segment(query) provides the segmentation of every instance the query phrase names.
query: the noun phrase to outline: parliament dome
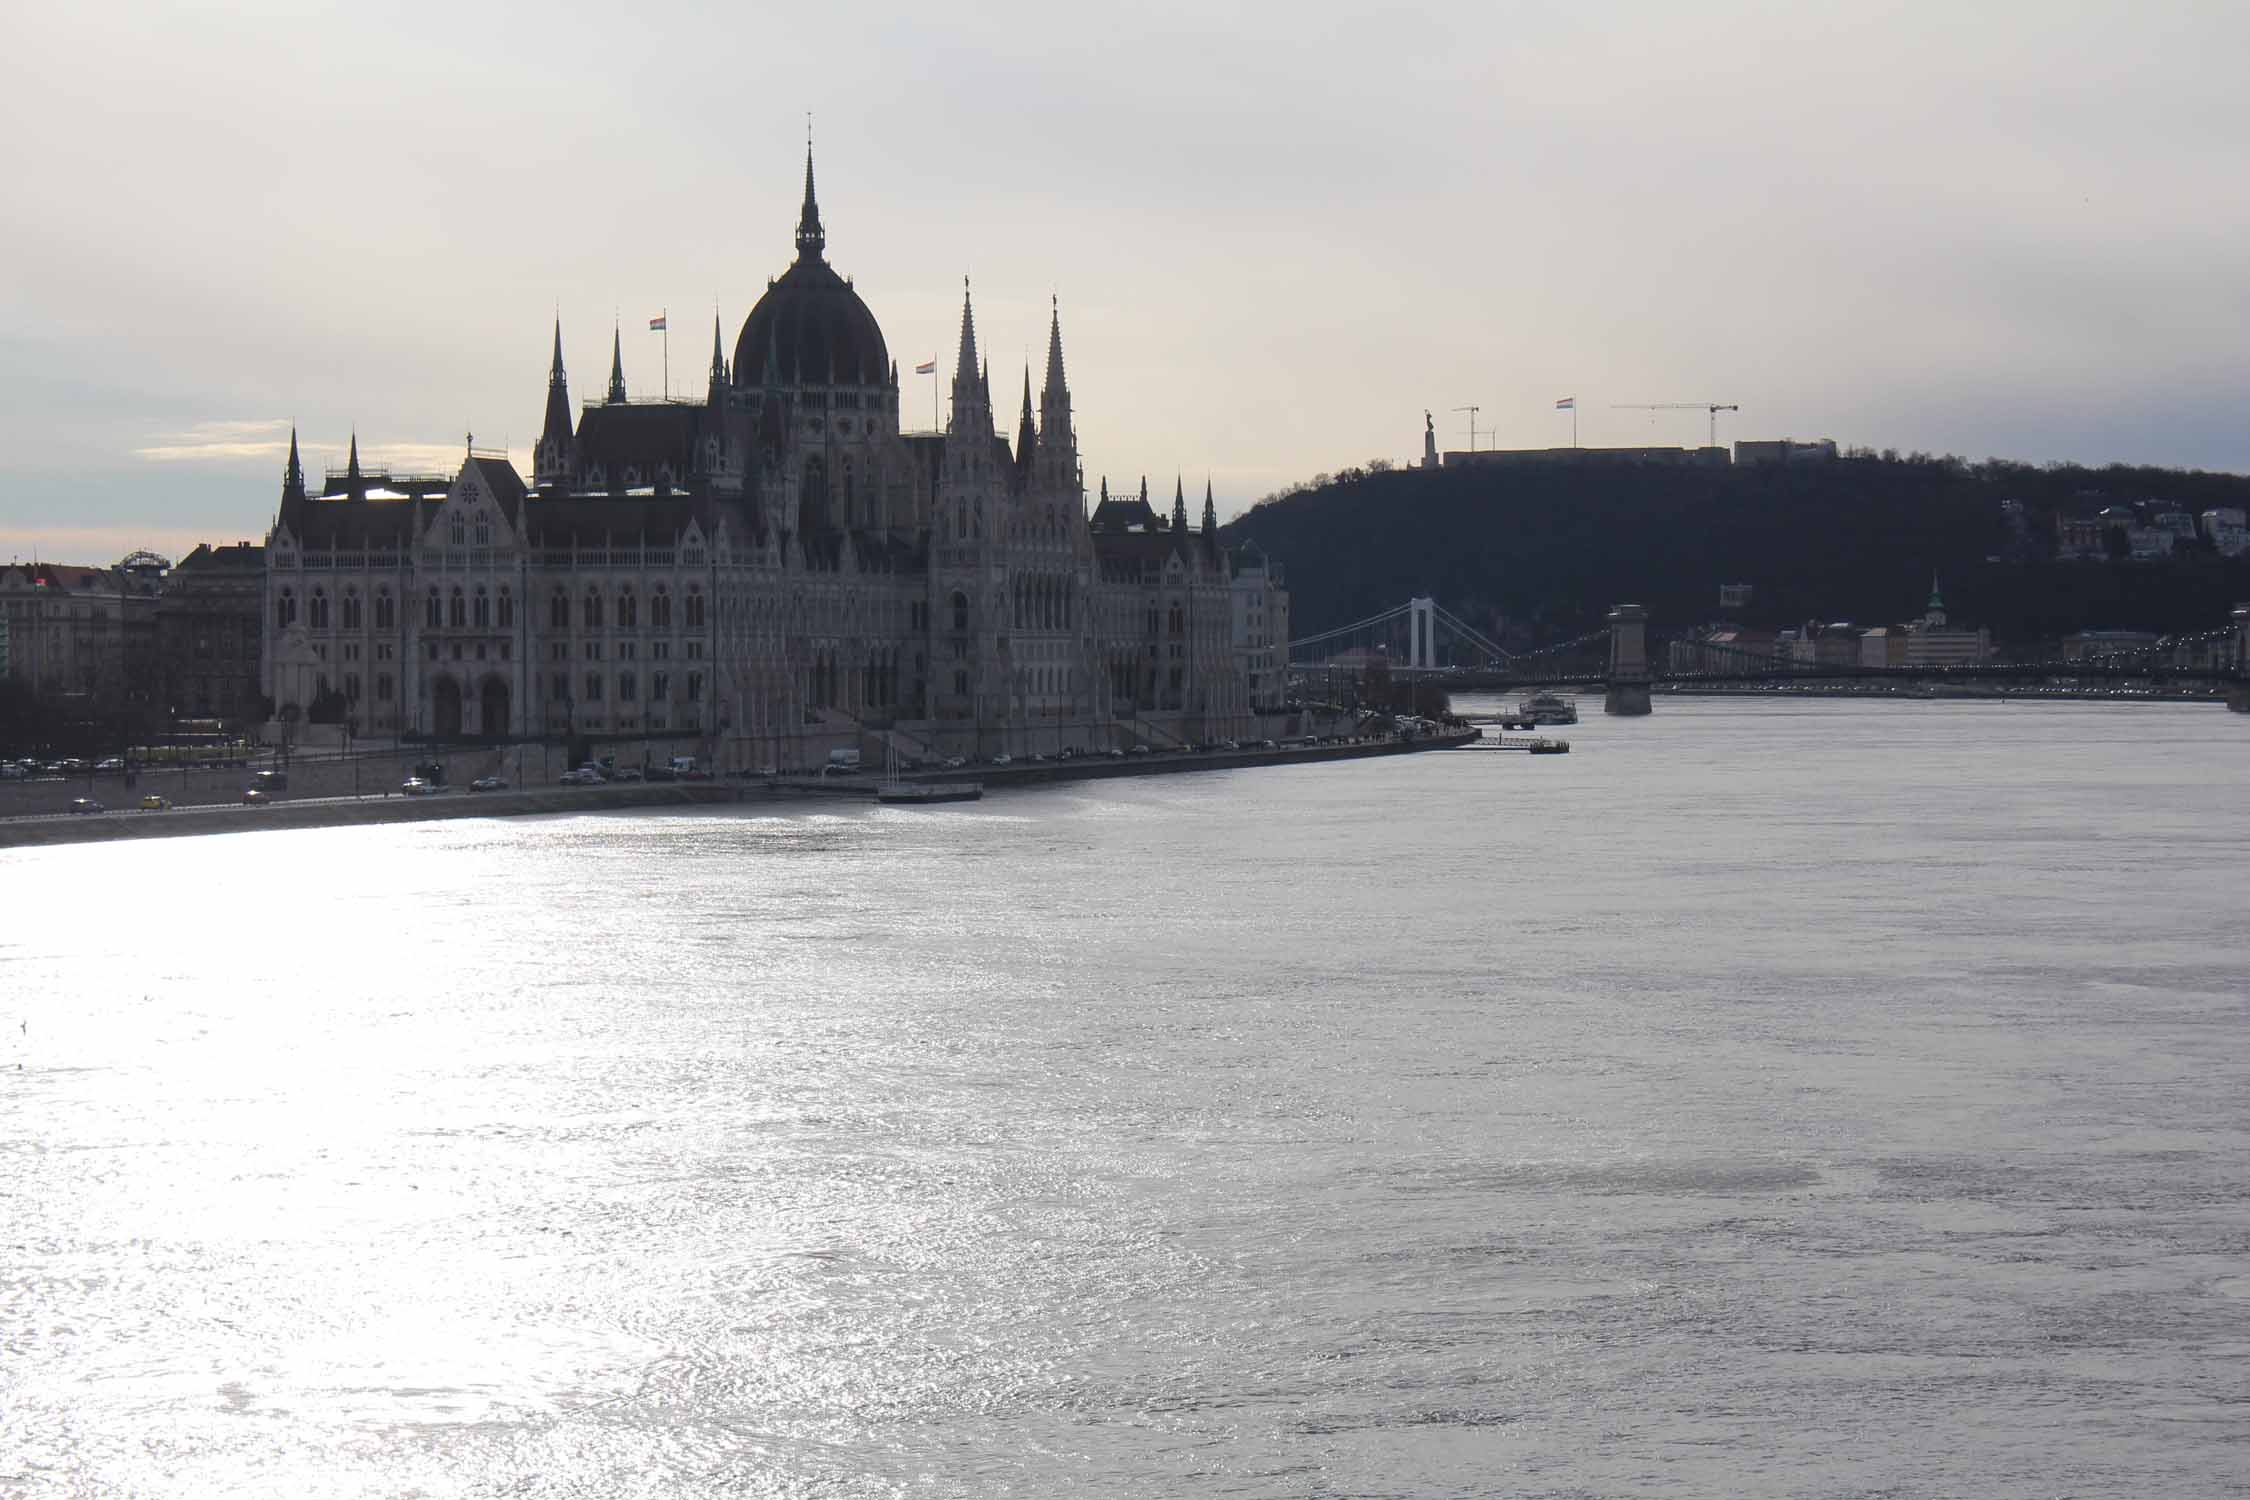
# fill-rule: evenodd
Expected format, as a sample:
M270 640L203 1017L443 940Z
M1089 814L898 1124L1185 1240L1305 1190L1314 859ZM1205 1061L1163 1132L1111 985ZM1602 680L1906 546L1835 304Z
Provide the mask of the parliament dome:
M876 319L847 281L824 261L825 235L817 212L811 159L808 152L804 201L796 233L797 259L781 277L771 282L744 322L734 351L733 380L740 387L765 385L770 367L780 384L881 386L889 377L888 349Z

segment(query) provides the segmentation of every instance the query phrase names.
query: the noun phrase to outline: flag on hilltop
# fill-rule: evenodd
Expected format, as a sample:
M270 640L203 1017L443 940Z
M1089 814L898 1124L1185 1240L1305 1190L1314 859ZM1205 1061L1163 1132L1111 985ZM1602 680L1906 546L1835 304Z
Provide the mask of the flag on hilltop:
M1556 401L1555 410L1575 410L1575 397L1566 397Z
M914 374L934 374L936 362L934 356L931 360L918 364L914 368Z
M649 320L649 331L667 331L667 317L661 314Z

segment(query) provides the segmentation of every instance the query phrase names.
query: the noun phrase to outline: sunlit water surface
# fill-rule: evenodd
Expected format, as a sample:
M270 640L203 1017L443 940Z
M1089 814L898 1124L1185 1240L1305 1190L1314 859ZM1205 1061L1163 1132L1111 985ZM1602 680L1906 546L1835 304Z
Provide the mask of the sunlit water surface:
M1584 722L1567 759L1477 753L1069 786L946 809L754 808L222 836L0 853L0 1494L28 1496L2103 1496L2243 1494L2250 1481L2250 940L2244 928L2250 722L2210 708L1662 702L1651 720Z

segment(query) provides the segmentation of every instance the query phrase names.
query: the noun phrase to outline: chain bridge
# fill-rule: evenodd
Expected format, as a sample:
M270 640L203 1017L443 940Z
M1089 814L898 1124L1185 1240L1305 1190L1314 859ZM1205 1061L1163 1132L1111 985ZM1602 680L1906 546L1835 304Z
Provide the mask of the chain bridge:
M2160 685L2222 693L2231 709L2250 714L2250 604L2235 608L2229 626L2090 656L2002 662L1871 664L1862 661L1857 638L1792 640L1740 646L1707 631L1651 632L1646 610L1636 604L1618 604L1600 629L1534 648L1509 649L1425 595L1360 620L1288 642L1291 676L1302 684L1380 666L1393 675L1434 676L1459 689L1505 691L1553 687L1602 688L1606 712L1628 715L1649 713L1651 688L1751 688L1772 685L1918 691L1980 683L2091 688Z

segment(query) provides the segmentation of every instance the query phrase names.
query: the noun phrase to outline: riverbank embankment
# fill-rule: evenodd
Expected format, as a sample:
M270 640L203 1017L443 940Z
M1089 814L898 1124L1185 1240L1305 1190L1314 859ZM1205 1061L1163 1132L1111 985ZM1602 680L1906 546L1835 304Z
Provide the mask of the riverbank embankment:
M863 800L872 797L878 777L779 777L744 780L531 787L476 793L452 789L421 796L282 798L260 804L187 807L148 812L123 810L77 815L61 814L0 820L0 848L286 829L318 828L478 817L524 816L794 800L809 794ZM1472 743L1481 732L1471 728L1414 739L1377 739L1337 745L1158 754L1120 758L1093 756L919 773L904 780L978 780L990 792L1058 782L1266 767L1408 754Z

